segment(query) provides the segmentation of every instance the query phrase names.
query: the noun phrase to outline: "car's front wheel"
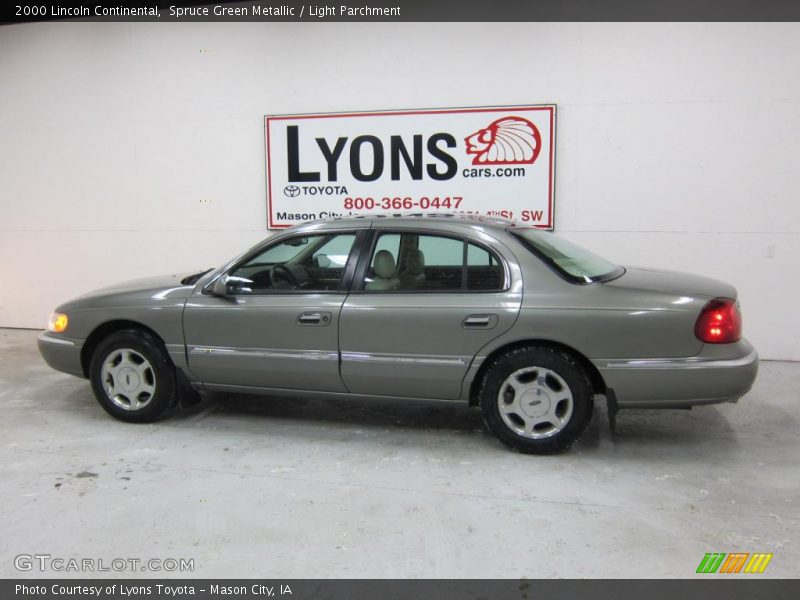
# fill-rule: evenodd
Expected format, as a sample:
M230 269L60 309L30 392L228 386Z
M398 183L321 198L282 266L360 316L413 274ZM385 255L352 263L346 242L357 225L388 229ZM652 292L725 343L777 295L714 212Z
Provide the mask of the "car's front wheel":
M484 376L480 391L480 403L486 425L502 442L520 452L542 454L557 452L570 447L587 428L593 411L593 395L591 383L585 372L572 356L558 349L534 346L515 349L495 359Z
M161 342L145 331L131 329L119 331L102 340L93 352L90 367L90 378L94 394L100 405L110 414L118 419L129 422L154 422L175 404L176 396L175 370Z

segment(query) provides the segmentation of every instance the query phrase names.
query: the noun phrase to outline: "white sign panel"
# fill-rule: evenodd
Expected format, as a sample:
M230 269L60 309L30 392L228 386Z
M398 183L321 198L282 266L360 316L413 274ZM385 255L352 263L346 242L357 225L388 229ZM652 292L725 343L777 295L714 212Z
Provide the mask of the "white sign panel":
M284 228L303 221L361 214L457 212L506 217L546 229L553 229L555 121L556 105L534 105L526 106L441 109L351 113L265 116L269 229Z

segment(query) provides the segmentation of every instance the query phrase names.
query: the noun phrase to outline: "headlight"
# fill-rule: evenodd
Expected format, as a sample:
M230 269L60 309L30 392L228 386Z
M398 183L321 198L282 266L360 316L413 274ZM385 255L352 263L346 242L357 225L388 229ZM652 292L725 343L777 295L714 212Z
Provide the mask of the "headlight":
M67 328L68 324L68 317L66 314L54 312L50 317L47 328L50 332L60 333L64 332Z

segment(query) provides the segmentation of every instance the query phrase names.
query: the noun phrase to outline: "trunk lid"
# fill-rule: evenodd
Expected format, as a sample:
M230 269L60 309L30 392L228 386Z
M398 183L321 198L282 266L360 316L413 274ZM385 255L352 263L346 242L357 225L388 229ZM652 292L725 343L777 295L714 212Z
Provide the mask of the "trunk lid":
M613 287L651 291L682 295L703 296L710 298L721 297L736 298L736 289L730 284L703 276L675 271L638 267L626 267L626 272L620 277L605 284Z

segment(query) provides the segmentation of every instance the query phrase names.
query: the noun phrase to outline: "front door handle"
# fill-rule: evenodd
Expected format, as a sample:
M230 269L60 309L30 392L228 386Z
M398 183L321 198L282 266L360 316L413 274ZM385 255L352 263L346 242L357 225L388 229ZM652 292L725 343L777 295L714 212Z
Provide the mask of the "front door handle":
M498 319L497 315L491 314L476 314L474 315L470 315L465 318L462 323L462 327L467 328L476 328L489 329L494 328L497 323Z
M297 325L320 325L324 326L329 324L331 320L331 313L327 312L304 312L299 315L297 319Z

